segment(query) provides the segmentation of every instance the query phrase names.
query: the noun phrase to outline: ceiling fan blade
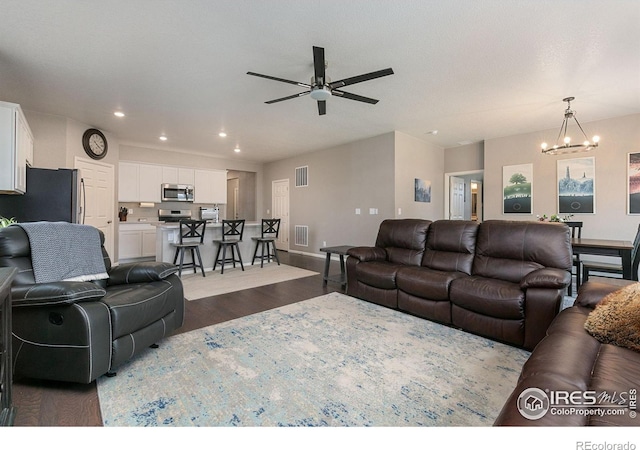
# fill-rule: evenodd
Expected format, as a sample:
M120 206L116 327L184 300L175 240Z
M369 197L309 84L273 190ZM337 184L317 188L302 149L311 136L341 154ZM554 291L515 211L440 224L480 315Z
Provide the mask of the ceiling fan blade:
M341 91L336 89L332 89L332 94L344 98L354 100L371 104L376 104L379 100L358 95L347 92Z
M373 79L390 75L394 74L393 69L390 68L381 70L344 79L336 81L329 83L329 86L331 89L338 88L366 81Z
M319 116L320 115L325 115L326 113L326 101L322 100L319 100L318 102L317 100Z
M314 69L315 81L318 86L323 86L325 83L325 67L324 48L314 46L313 49Z
M311 88L312 87L308 84L303 83L285 79L280 78L267 75L260 74L253 72L247 72L248 76L249 75L265 78L268 79L296 85L307 88Z
M307 91L300 93L280 98L264 102L267 104L270 104L279 102L283 101L300 97L306 95L310 94L310 91Z

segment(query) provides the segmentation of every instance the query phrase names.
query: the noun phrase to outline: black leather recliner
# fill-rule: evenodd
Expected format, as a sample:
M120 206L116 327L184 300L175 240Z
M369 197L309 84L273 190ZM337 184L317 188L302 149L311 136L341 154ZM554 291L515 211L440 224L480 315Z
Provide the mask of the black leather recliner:
M13 355L14 376L63 381L89 383L102 375L115 372L115 368L168 335L183 324L184 310L183 287L173 264L157 262L130 263L113 267L103 244L102 253L109 279L96 281L63 281L35 284L28 236L19 225L0 229L0 267L17 267L19 271L12 285ZM104 245L104 235L100 233L101 241Z

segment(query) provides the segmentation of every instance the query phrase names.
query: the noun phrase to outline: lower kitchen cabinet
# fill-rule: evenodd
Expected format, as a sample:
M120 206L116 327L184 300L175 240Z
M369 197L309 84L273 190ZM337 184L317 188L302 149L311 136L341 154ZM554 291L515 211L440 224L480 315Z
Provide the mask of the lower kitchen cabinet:
M118 257L119 261L141 258L148 258L155 257L156 245L156 229L153 225L139 224L121 224L119 234Z

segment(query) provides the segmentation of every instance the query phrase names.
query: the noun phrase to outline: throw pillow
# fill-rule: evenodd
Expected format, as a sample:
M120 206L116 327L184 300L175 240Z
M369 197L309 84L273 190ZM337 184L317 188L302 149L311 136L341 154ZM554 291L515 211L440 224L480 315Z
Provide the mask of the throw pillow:
M628 348L640 352L640 283L634 283L607 295L595 308L589 315L584 326L586 331L601 342Z

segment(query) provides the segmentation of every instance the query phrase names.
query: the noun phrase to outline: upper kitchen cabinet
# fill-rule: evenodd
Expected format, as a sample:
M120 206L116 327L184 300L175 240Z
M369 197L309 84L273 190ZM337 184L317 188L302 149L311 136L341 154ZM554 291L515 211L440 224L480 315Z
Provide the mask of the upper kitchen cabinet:
M162 166L162 183L174 184L195 185L194 173L194 168L174 167Z
M160 203L161 199L161 186L163 178L162 166L136 163L132 162L119 162L118 202L147 202Z
M19 105L14 103L0 102L0 193L21 194L26 193L26 165L32 165L33 157L33 136L23 113Z
M227 170L214 170L194 169L195 180L194 187L194 203L207 204L227 204Z

